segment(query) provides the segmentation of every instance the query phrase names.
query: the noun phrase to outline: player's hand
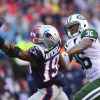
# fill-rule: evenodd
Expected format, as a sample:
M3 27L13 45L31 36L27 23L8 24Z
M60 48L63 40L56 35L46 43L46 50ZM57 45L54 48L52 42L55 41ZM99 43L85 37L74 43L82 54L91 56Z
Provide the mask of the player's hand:
M3 46L5 41L4 40L0 35L0 48Z
M70 61L70 59L68 53L64 51L63 53L62 51L62 56L64 60L66 63L67 65Z

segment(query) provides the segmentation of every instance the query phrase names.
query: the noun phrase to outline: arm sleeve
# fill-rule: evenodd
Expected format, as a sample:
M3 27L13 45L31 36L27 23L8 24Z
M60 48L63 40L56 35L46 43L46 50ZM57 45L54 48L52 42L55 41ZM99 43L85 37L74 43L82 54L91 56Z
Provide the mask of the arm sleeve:
M20 52L22 52L22 50L18 47L14 46L16 45L10 44L6 44L2 45L1 51L2 50L10 57L18 57Z

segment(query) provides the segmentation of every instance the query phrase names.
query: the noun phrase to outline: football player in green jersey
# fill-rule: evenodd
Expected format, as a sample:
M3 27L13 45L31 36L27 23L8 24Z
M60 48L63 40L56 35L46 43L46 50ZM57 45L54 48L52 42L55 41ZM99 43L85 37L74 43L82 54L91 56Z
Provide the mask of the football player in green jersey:
M82 15L78 14L74 14L68 17L64 26L65 31L69 39L67 41L65 45L66 50L69 55L81 64L84 72L85 72L86 76L87 83L79 92L74 95L74 100L100 100L100 43L98 39L98 34L95 30L90 28L88 23L86 19Z

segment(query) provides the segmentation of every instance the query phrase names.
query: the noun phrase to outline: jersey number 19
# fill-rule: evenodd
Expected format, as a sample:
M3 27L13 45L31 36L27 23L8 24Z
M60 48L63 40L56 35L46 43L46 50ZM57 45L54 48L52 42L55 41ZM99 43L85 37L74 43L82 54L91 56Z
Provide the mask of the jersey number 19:
M56 56L52 59L48 60L45 65L44 76L44 82L46 82L53 78L57 75L58 71L58 67L59 55Z

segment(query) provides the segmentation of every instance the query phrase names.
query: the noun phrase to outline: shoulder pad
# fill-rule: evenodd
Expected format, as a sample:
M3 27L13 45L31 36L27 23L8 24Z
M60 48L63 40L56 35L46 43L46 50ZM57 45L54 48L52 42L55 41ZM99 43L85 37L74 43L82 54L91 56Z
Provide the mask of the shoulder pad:
M98 36L97 32L93 29L89 29L85 30L85 31L81 33L81 38L88 37L91 39L95 39L96 40Z
M41 52L38 47L34 46L35 47L31 47L30 50L31 53L35 54L39 52Z
M43 49L39 46L36 45L34 46L33 47L29 49L29 53L33 56L42 57L44 57L44 54Z

